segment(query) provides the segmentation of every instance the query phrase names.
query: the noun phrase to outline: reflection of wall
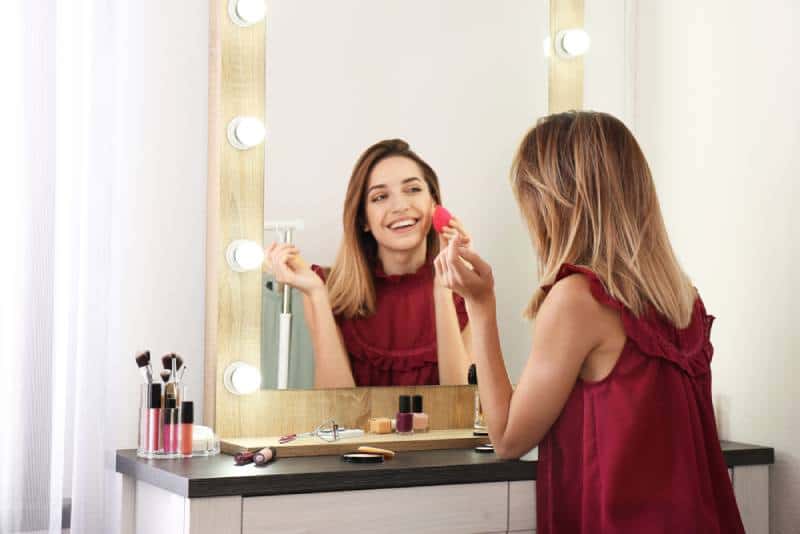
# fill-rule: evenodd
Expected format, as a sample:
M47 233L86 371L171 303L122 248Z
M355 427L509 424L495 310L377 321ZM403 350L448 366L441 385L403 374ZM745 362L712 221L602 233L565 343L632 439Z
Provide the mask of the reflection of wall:
M634 127L654 172L668 228L679 256L704 298L710 313L717 316L712 335L715 346L714 392L723 438L775 446L777 463L772 471L772 532L783 534L796 533L800 522L800 417L797 378L800 374L800 338L797 333L798 261L800 257L800 227L794 206L798 198L800 123L800 76L795 52L800 45L795 26L800 20L800 6L794 2L774 1L732 3L720 0L702 3L683 0L639 2Z
M547 1L509 0L489 4L475 0L366 2L351 0L328 2L269 2L267 37L267 165L265 219L303 218L307 228L296 236L297 244L312 263L331 264L341 237L341 209L347 180L358 155L370 144L386 137L403 137L439 172L445 204L465 222L482 254L493 264L498 282L498 308L505 353L512 377L516 378L529 350L529 327L520 314L536 282L534 258L508 184L510 161L523 133L546 111L547 70L541 47L548 27Z

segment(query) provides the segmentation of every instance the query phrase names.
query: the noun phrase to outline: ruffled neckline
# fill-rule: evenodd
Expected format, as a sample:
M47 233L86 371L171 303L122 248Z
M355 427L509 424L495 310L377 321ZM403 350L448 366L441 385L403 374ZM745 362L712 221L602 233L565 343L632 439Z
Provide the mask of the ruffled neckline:
M394 274L387 274L384 270L380 260L376 260L375 266L373 272L376 279L384 280L388 283L395 284L424 281L430 278L433 272L433 264L432 260L426 260L414 273Z

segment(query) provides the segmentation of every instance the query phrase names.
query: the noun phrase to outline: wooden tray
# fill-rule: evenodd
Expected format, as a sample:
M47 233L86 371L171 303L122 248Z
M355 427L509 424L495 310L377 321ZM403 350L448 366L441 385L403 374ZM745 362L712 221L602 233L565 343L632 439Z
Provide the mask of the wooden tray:
M268 446L276 447L278 457L320 456L342 454L355 451L359 446L370 445L395 451L411 451L458 448L469 448L489 442L489 436L474 436L471 428L463 429L433 430L426 432L406 435L394 433L386 434L372 434L368 433L361 437L340 439L334 442L326 442L317 437L304 437L285 444L279 444L279 437L221 438L221 451L227 455L245 451L256 451Z

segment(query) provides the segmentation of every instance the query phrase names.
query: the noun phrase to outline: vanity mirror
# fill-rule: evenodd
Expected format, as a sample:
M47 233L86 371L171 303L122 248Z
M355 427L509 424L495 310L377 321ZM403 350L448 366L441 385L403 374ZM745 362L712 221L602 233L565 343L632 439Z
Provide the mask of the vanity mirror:
M304 392L315 385L313 340L307 331L301 290L285 294L270 274L253 267L244 249L235 255L229 245L238 240L254 242L259 246L291 237L308 264L333 267L344 235L343 210L353 167L366 148L383 139L403 139L437 173L442 203L453 213L496 271L499 316L512 380L519 376L529 346L530 326L520 315L536 281L535 260L508 184L509 164L520 139L536 118L551 110L580 107L583 60L554 54L548 35L582 25L583 2L510 1L497 4L459 0L396 2L267 0L264 18L247 26L230 13L239 11L225 0L212 1L209 118L209 211L205 414L213 418L220 436L274 435L307 428L328 417L362 427L370 414L394 414L399 393L424 391L432 428L464 428L471 425L472 393L464 378L403 383L403 388L352 388ZM433 205L410 218L426 237ZM423 190L431 184L411 170L401 178L419 178ZM234 383L247 384L252 392L243 396ZM397 195L411 194L399 186ZM453 384L431 388L422 384Z

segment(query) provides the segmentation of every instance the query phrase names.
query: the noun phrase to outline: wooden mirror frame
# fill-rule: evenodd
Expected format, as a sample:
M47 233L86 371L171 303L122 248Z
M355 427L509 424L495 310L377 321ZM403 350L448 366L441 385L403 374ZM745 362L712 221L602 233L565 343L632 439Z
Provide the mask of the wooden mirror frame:
M242 361L259 367L261 356L261 271L237 274L227 266L225 249L234 239L247 239L262 244L264 216L265 144L244 151L234 148L227 140L227 124L236 116L265 117L265 94L266 25L264 21L247 27L235 26L228 14L228 0L209 0L210 28L209 51L208 203L207 208L205 368L204 391L204 423L213 427L220 437L274 436L309 430L330 416L345 425L363 427L372 414L385 416L397 412L397 395L423 393L433 429L472 427L473 394L471 386L369 387L322 390L260 390L248 396L233 395L223 386L224 369L233 361ZM583 58L564 60L554 53L551 44L548 80L548 112L582 108L583 96ZM560 29L583 27L584 0L550 0L550 35L555 36Z

